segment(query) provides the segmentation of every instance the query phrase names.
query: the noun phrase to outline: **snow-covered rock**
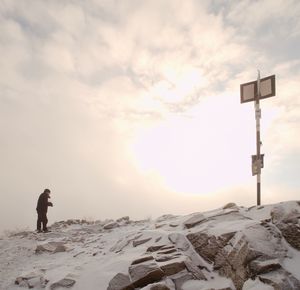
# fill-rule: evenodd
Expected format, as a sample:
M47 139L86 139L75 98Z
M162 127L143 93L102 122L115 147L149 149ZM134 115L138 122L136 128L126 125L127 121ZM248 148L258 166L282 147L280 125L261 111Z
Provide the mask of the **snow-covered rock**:
M62 289L69 286L72 290L86 289L93 290L131 290L139 288L143 290L205 290L209 289L256 290L282 289L289 290L300 289L300 239L299 230L300 202L293 201L248 208L239 207L232 203L217 209L185 216L165 215L155 220L132 221L126 216L115 221L109 220L94 222L74 219L53 223L50 233L38 233L27 231L18 232L0 239L0 290L15 290L21 287L37 289Z

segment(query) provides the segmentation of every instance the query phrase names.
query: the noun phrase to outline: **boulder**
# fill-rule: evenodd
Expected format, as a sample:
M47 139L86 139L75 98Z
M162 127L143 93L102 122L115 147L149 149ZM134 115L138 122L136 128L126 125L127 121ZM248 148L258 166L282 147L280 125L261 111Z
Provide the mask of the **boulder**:
M160 267L155 263L150 263L148 264L143 264L131 265L129 268L129 273L132 283L134 287L143 287L151 283L157 282L161 280L164 275L164 273Z
M119 273L113 277L109 283L107 290L133 290L134 288L132 284L131 283L129 276L121 273Z
M224 209L236 208L238 206L234 203L232 202L230 203L229 203L224 206L223 205L223 209Z
M52 284L51 283L50 289L53 290L57 288L69 288L73 286L76 282L75 280L67 278L63 278L65 279L62 279Z
M112 222L106 223L103 228L106 230L112 229L120 226L119 225L117 222L113 221Z

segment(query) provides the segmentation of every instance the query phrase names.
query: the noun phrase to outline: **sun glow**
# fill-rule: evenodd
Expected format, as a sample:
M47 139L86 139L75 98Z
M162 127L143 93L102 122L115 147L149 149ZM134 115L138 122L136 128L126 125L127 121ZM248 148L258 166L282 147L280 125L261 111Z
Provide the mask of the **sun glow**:
M224 97L211 97L195 108L190 113L191 117L176 116L170 117L159 124L147 129L142 130L134 142L133 149L136 160L136 164L141 171L147 174L155 173L161 177L164 181L166 186L173 191L184 193L206 193L219 190L237 183L251 179L247 165L249 162L249 156L240 151L251 151L249 144L250 135L246 138L236 138L241 130L241 120L245 118L242 112L237 116L231 112L223 109L233 104ZM238 117L240 122L235 121ZM237 107L233 105L233 110ZM245 124L250 123L245 120Z

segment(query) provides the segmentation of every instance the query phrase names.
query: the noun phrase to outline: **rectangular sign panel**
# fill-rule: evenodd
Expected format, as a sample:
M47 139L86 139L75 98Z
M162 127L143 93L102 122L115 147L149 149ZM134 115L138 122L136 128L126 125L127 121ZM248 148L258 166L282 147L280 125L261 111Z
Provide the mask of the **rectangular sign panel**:
M240 85L240 93L241 103L249 102L255 100L258 93L258 90L257 81L254 81L246 83ZM270 97L275 96L276 91L275 90L275 75L272 75L267 77L260 79L260 95L261 93L260 99L262 99Z

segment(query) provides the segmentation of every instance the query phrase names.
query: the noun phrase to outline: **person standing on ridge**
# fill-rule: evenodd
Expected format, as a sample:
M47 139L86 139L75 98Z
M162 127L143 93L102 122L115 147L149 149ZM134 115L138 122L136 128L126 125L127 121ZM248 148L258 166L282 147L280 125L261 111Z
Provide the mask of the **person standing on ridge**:
M36 208L38 216L37 223L37 232L42 232L41 227L43 224L43 232L48 232L47 225L48 221L47 216L48 205L49 206L53 207L53 204L47 200L50 198L50 193L52 192L48 189L45 189L43 193L41 193L38 199L37 206Z

